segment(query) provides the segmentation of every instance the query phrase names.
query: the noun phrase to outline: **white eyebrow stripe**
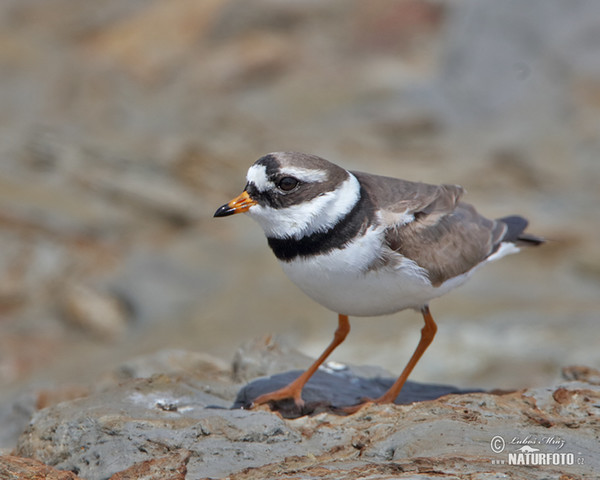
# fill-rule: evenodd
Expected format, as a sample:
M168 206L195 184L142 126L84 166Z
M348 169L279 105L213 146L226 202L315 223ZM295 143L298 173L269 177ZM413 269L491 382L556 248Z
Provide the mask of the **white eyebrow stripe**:
M314 182L321 182L327 179L327 174L325 171L309 169L306 169L298 167L284 167L280 170L282 175L288 175L294 177L299 180L309 183Z
M327 180L327 174L325 171L309 169L305 169L300 167L290 167L281 168L280 174L284 176L291 176L305 183L312 183L321 182ZM274 187L274 183L268 178L266 166L262 165L252 165L249 169L246 177L247 181L253 184L260 191L266 191Z

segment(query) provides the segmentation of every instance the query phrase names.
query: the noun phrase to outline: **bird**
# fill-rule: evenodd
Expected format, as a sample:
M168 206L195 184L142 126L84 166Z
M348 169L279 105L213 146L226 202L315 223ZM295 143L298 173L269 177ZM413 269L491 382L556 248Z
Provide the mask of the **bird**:
M310 298L338 315L338 325L331 342L319 357L306 371L285 387L259 396L253 401L252 406L292 400L299 409L303 407L302 388L350 331L349 317L370 317L395 313L407 309L419 310L424 320L419 342L403 371L387 392L377 398L364 400L359 406L368 403L382 404L394 402L413 369L434 338L437 328L429 308L430 301L460 286L482 265L519 251L520 247L541 245L545 239L525 232L528 222L524 217L513 215L493 220L480 215L473 206L460 200L465 191L461 186L448 184L434 185L345 169L316 155L297 152L276 152L261 156L247 171L245 188L241 194L216 210L214 217L225 217L244 212L262 227L270 247L286 275Z

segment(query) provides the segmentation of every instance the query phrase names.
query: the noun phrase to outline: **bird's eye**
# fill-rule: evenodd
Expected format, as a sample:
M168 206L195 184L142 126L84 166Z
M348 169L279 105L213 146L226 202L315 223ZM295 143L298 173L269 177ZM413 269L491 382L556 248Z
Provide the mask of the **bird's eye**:
M293 177L284 177L278 182L277 187L283 191L289 192L290 191L294 189L298 185L299 181Z

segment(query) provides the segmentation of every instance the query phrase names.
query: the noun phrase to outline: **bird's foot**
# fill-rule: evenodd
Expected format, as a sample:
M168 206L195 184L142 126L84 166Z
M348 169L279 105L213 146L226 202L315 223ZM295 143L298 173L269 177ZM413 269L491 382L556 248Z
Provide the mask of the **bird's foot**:
M276 403L285 400L292 400L299 411L301 411L304 406L304 402L301 396L301 389L295 388L291 385L289 385L277 390L261 395L252 401L251 409L252 408L258 405L268 404L272 407L276 405Z

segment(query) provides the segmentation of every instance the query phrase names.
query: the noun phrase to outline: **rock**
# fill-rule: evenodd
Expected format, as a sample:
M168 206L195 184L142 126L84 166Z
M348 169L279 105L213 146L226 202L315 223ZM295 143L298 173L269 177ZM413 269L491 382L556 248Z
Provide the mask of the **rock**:
M48 466L38 461L26 458L11 456L0 456L0 477L4 480L35 480L39 479L50 480L82 480L71 472L61 471Z
M570 366L562 369L562 375L564 379L569 380L577 380L586 382L592 384L596 385L600 385L600 371L589 367L581 366Z
M78 385L63 385L57 388L43 388L38 391L35 408L38 410L66 401L84 397L90 394L92 388Z
M106 376L106 380L115 384L122 383L135 378L148 378L158 374L179 374L183 372L202 382L202 387L205 392L230 402L235 398L240 387L239 383L233 381L231 367L225 362L211 355L200 352L193 352L177 349L166 349L150 354L140 356L125 362L112 372Z
M30 426L20 439L17 450L19 455L36 458L49 464L73 471L89 480L105 478L141 462L149 461L183 449L193 453L187 468L190 478L218 476L250 466L259 466L272 457L283 458L291 447L300 440L300 435L279 417L267 412L252 412L227 409L231 403L204 392L200 382L182 374L156 376L149 379L136 379L97 395L56 405L36 413Z
M280 338L267 335L267 336L256 338L243 343L236 351L233 362L233 374L236 381L245 382L255 378L284 372L291 369L305 369L309 367L312 362L312 359L293 348L286 342Z
M21 392L3 392L0 403L0 454L10 452L16 444L18 438L27 426L34 412L36 411L37 397L36 393L31 391L23 391Z
M566 369L568 379L545 387L504 394L476 393L450 394L440 398L401 405L368 405L353 415L345 416L323 411L291 420L262 407L254 410L231 409L232 399L218 397L207 390L207 379L188 371L156 374L149 378L122 378L122 382L85 397L56 404L35 413L28 427L19 440L16 453L59 469L71 471L88 480L138 478L228 478L234 479L273 478L322 479L345 478L430 478L432 474L455 478L492 479L509 472L525 480L557 479L565 472L574 478L587 477L600 470L600 460L597 456L598 407L600 400L599 372L583 367ZM351 371L337 366L337 373L326 369L319 372L307 395L326 394L333 399L348 383L360 392ZM534 449L533 453L550 455L551 465L524 465L523 447ZM164 362L170 355L161 352L163 360L146 357L146 362L175 366L180 360ZM212 381L232 385L232 379L219 373ZM266 381L285 381L296 373L289 372ZM278 348L271 348L271 363L275 363ZM240 392L241 397L256 387L255 383ZM188 365L184 351L175 356ZM415 393L418 385L410 384L407 393ZM423 392L430 396L435 389L428 386Z
M114 373L119 381L136 378L146 378L156 374L186 372L204 380L218 379L225 381L231 377L231 369L227 363L213 356L200 352L194 352L177 349L165 349L147 355L143 355L122 363Z
M312 376L303 389L302 395L305 405L300 410L289 400L276 402L271 407L285 418L296 418L303 415L309 415L318 411L343 412L342 407L357 405L370 398L377 398L384 394L392 385L395 379L388 376L383 377L379 375L366 377L356 373L353 368L340 365L336 365L335 369L322 367ZM238 394L234 403L234 408L250 408L254 399L263 394L274 391L289 384L301 374L302 370L287 372L269 377L255 380L243 387ZM434 399L450 394L469 393L474 391L461 390L455 387L440 385L430 385L407 381L395 403L402 404Z
M202 390L223 400L229 405L235 398L241 385L231 381L232 376L230 366L216 357L203 353L172 349L166 349L151 354L139 356L124 362L112 370L101 375L91 384L71 384L44 379L33 382L25 389L0 390L0 453L9 452L16 446L17 439L27 426L33 414L37 411L66 401L84 397L104 391L117 385L141 378L148 378L165 373L178 374L184 373L202 383Z
M191 456L191 452L183 450L162 457L135 464L131 467L121 472L112 475L109 480L185 480L187 472L187 464Z

